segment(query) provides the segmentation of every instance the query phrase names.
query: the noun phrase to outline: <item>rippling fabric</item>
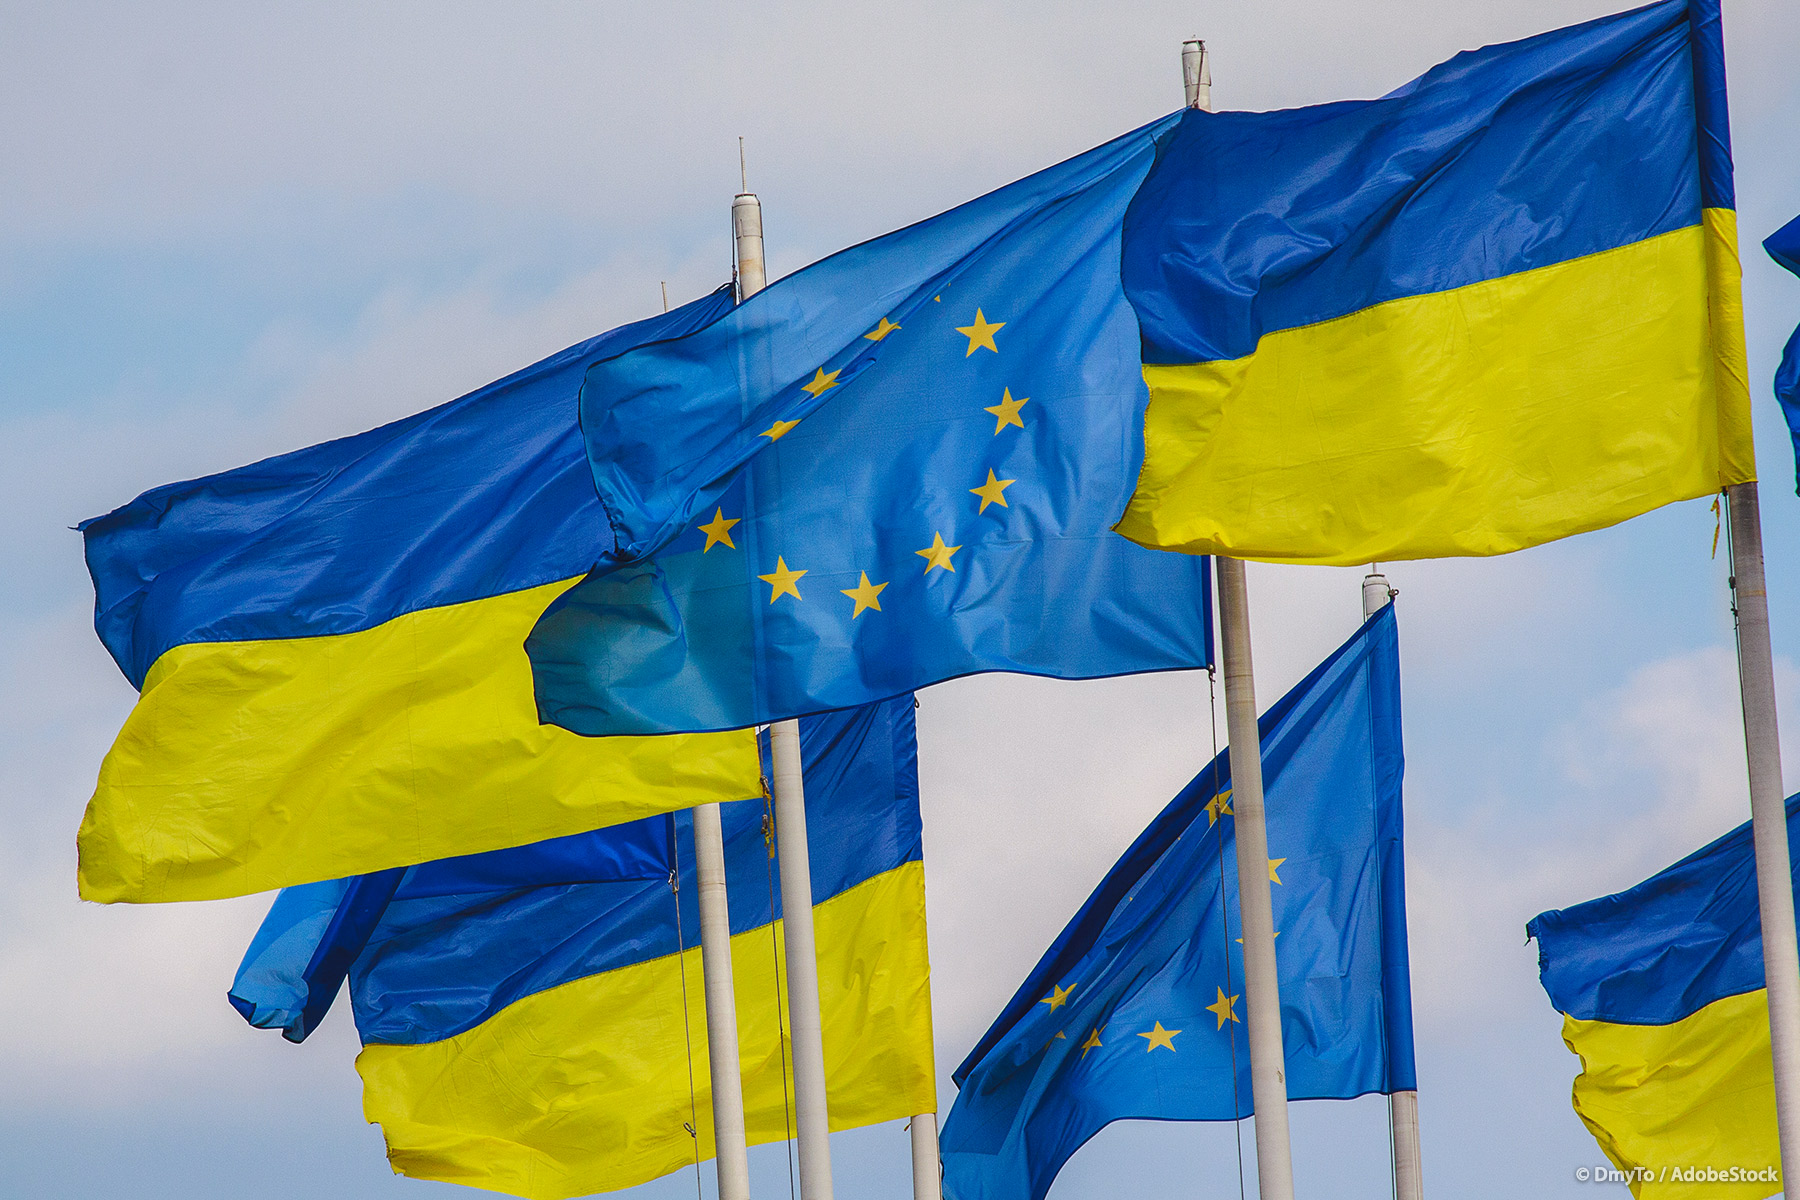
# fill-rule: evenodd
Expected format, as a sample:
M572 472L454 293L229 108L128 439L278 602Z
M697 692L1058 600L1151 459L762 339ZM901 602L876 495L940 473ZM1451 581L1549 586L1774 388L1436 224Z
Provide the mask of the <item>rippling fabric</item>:
M1161 121L939 216L838 254L773 284L706 329L595 364L582 389L583 424L598 486L621 533L620 560L593 573L548 610L528 641L544 720L590 736L724 728L865 703L977 671L1007 671L1074 679L1204 666L1210 659L1206 565L1145 551L1110 532L1138 473L1136 436L1146 395L1137 357L1137 325L1118 283L1120 226L1126 206L1152 161Z
M246 956L232 1000L249 1021L303 1034L322 1014L318 968L337 946L357 945L349 988L361 1040L366 1114L384 1128L394 1169L408 1175L557 1199L638 1184L711 1155L713 1142L690 813L685 812L572 840L553 855L549 845L408 871L400 883L380 876L284 891ZM912 697L800 721L831 1122L842 1129L936 1110ZM791 1075L785 1031L778 874L769 809L760 799L722 807L747 1124L753 1143L790 1137ZM631 880L631 871L656 872L669 825L675 829L677 874ZM357 893L389 891L371 924Z
M1786 343L1774 382L1774 390L1795 447L1797 462L1797 490L1800 490L1800 325ZM1800 277L1800 217L1797 217L1763 241L1764 249L1783 267Z
M1575 1109L1613 1162L1636 1179L1631 1190L1643 1200L1677 1200L1707 1196L1763 1197L1782 1190L1766 1172L1780 1164L1752 830L1748 822L1629 890L1534 917L1526 932L1539 943L1540 979L1554 1007L1564 1015L1564 1041L1582 1062L1572 1093ZM1786 801L1790 837L1800 839L1800 795ZM1739 1169L1750 1177L1722 1183L1703 1175L1706 1168Z
M1107 875L956 1072L960 1091L942 1129L944 1193L953 1200L1042 1200L1065 1160L1104 1126L1118 1119L1229 1120L1252 1115L1248 1046L1245 1037L1236 860L1228 758L1222 754L1185 788ZM1288 1094L1294 1098L1344 1098L1415 1088L1402 843L1400 693L1396 614L1390 604L1265 714L1260 725Z
M598 336L458 400L383 427L198 480L164 486L82 526L97 599L96 630L141 697L105 760L80 833L80 894L102 902L217 898L533 842L702 802L757 795L760 785L752 736L590 742L538 725L523 640L544 608L614 544L582 451L575 400L586 363L628 346L685 333L731 309L723 291L670 313Z
M1532 38L1461 54L1387 97L1265 113L1188 111L1161 139L1158 158L1125 217L1123 284L1140 321L1149 389L1143 473L1119 531L1146 545L1275 561L1331 563L1502 553L1604 525L1754 477L1717 0L1671 0Z
M566 884L666 880L675 868L675 817L671 814L513 848L283 889L251 944L230 994L232 1004L253 1026L281 1029L290 1041L304 1041L327 1012L348 973L393 902L441 897L463 897Z

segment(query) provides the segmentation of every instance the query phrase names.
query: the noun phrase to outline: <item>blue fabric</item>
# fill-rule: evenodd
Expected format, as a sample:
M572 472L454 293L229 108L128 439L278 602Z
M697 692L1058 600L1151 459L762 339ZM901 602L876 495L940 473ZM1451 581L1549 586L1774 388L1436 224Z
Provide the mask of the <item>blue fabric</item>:
M557 599L528 640L542 719L586 735L725 729L870 702L962 675L994 670L1079 678L1205 666L1211 655L1205 561L1135 547L1110 531L1136 483L1145 402L1135 320L1118 284L1119 224L1166 120L935 218L835 256L776 283L702 331L596 364L582 389L582 414L597 483L622 536L621 557ZM806 573L786 595L764 580L783 566ZM849 597L865 578L880 590L877 610ZM997 328L991 348L969 335L978 315ZM940 542L954 549L946 569L918 554ZM802 388L824 371L840 374L817 398ZM993 471L999 501L976 496ZM729 520L728 543L701 531ZM800 424L770 439L776 418ZM1008 422L1005 398L1025 402Z
M1789 429L1797 460L1797 491L1800 491L1800 327L1798 325L1786 344L1774 381L1774 391ZM1762 245L1777 263L1796 275L1800 275L1800 217L1796 217L1767 238Z
M687 332L731 309L727 288L673 311L596 336L459 399L382 427L212 476L153 489L125 506L81 525L96 593L96 630L123 672L139 688L155 659L174 646L192 643L343 634L373 627L404 613L494 596L582 575L614 544L592 484L578 427L577 395L588 362L623 348Z
M666 879L675 866L675 817L670 813L596 831L550 839L538 843L283 889L247 951L228 999L252 1026L281 1029L291 1041L304 1041L328 1011L350 969L394 901L511 892L523 887Z
M1243 1003L1233 817L1208 804L1230 788L1228 757L1220 754L1141 835L1065 929L955 1075L961 1091L942 1128L945 1195L955 1200L1040 1200L1064 1162L1106 1124L1122 1118L1228 1120L1252 1114ZM1402 851L1402 753L1396 616L1390 604L1265 715L1260 722L1270 855L1281 859L1273 892L1289 1096L1296 1098L1343 1098L1415 1087ZM1159 1027L1174 1035L1165 1047L1149 1040ZM1233 1000L1230 1021L1218 1009L1220 993Z
M1665 1025L1683 1019L1716 1000L1764 988L1765 979L1752 831L1748 822L1629 890L1537 916L1527 925L1527 936L1539 942L1540 980L1556 1010L1576 1018L1620 1024ZM1790 844L1800 843L1800 794L1785 801ZM1795 885L1800 888L1800 874L1789 864Z
M653 877L597 876L589 883L572 877L566 847L534 881L524 857L515 857L508 884L480 863L487 887L451 894L437 888L428 872L424 891L409 878L382 910L352 957L349 988L363 1042L411 1044L441 1040L472 1028L517 999L575 979L658 958L698 944L698 907L691 894L682 896L679 929L667 865ZM877 705L800 720L802 759L806 777L811 877L816 903L922 855L913 699L909 694ZM232 990L232 1002L253 1024L283 1028L298 1041L318 1022L300 1023L309 1001L304 969L330 952L329 924L364 877L283 890L252 944ZM768 806L761 800L722 805L732 932L739 933L767 925L781 914ZM695 875L690 811L579 836L599 840L626 830L673 830L679 881L690 894ZM465 860L455 871L469 877L485 855ZM439 883L449 874L442 862L410 871L436 871Z
M1731 180L1716 5L1669 1L1511 43L1459 54L1388 97L1261 113L1188 111L1164 136L1161 153L1125 218L1123 281L1142 325L1144 362L1184 364L1251 355L1263 335L1335 318L1396 298L1438 292L1592 254L1700 223L1702 206L1731 206Z

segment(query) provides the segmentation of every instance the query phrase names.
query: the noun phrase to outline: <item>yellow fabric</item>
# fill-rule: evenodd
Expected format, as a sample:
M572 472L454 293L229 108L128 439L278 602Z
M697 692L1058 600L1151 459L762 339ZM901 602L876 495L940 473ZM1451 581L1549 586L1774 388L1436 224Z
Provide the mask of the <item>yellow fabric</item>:
M326 637L182 645L161 655L146 678L141 697L105 759L79 834L81 896L106 903L214 899L533 842L701 803L759 796L760 770L754 732L590 740L538 723L525 639L540 613L572 580L468 603L414 612L365 631Z
M1718 391L1721 487L1756 479L1752 435L1739 250L1735 209L1705 209L1703 213L1707 252L1709 313Z
M519 1000L472 1030L441 1042L410 1046L368 1045L356 1061L365 1085L365 1116L382 1125L396 1173L551 1200L632 1186L683 1168L714 1153L702 978L698 949L581 979ZM922 863L909 862L814 906L831 1128L852 1128L936 1110ZM760 1144L789 1137L782 1066L789 1049L776 1016L778 923L735 936L731 942L749 1141ZM685 969L688 1034L684 1038L682 974ZM682 1126L691 1119L699 1132L698 1148Z
M1670 502L1700 496L1754 477L1732 213L1708 211L1705 223L1590 256L1448 291L1389 301L1327 322L1266 335L1252 355L1230 361L1144 367L1149 390L1144 466L1119 532L1146 546L1259 560L1343 565L1424 557L1500 554L1617 522Z
M1781 1191L1779 1182L1744 1183L1687 1181L1686 1172L1740 1168L1756 1173L1779 1165L1766 990L1715 1000L1683 1020L1664 1026L1622 1025L1564 1017L1564 1041L1583 1063L1572 1092L1575 1109L1613 1163L1632 1177L1631 1190L1641 1200L1752 1200Z

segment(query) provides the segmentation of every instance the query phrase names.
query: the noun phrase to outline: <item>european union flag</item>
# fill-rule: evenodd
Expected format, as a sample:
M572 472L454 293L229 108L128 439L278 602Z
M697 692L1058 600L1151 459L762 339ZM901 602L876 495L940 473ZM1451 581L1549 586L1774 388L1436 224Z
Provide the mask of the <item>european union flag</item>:
M1144 403L1136 321L1118 280L1123 212L1154 158L1163 120L926 222L843 252L776 283L699 331L590 366L582 392L582 422L597 483L615 532L615 555L545 613L528 642L543 719L590 736L726 728L870 702L955 676L998 670L1077 678L1205 666L1211 657L1206 563L1140 549L1111 532L1138 475Z
M1774 389L1795 446L1797 459L1797 491L1800 491L1800 325L1787 342L1774 382ZM1800 276L1800 217L1797 217L1763 241L1764 248L1778 264Z
M1243 1034L1241 936L1228 762L1221 754L1160 815L1105 878L954 1076L961 1090L941 1134L945 1193L954 1200L1041 1200L1065 1160L1105 1125L1123 1118L1230 1120L1252 1115L1248 1046ZM1415 1088L1402 853L1402 754L1396 617L1390 604L1263 716L1260 722L1288 1091L1293 1099L1345 1098Z

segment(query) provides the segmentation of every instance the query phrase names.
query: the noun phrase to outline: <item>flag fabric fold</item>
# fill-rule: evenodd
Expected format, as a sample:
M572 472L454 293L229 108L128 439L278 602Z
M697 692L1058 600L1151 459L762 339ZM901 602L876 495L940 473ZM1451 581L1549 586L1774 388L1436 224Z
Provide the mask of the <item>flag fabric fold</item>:
M594 742L538 725L523 640L546 606L613 546L580 439L576 402L586 364L622 348L689 332L731 310L724 290L674 311L591 339L451 403L371 431L205 478L161 487L83 526L100 638L141 696L105 760L79 835L81 895L96 901L196 900L236 895L540 841L702 802L757 796L760 775L751 734Z
M229 997L233 1005L253 1027L281 1029L289 1041L304 1041L328 1011L350 970L393 902L439 897L472 897L539 887L668 879L676 869L674 815L666 815L513 848L282 889L248 950Z
M550 1200L627 1187L679 1170L714 1152L690 812L575 838L554 855L523 847L497 869L491 858L411 870L355 943L348 990L361 1040L365 1114L384 1129L390 1162L398 1173ZM936 1110L913 701L905 695L877 706L801 719L828 1096L834 1130ZM753 1144L791 1137L791 1069L772 810L762 799L722 805L746 1121ZM330 927L359 881L284 891L245 958L231 997L246 1019L294 1034L315 988L306 973L335 944ZM655 878L665 834L673 825L676 870Z
M1118 530L1147 546L1275 561L1337 564L1507 552L1594 528L1754 478L1718 0L1670 0L1524 40L1461 54L1384 98L1261 113L1188 111L1162 138L1158 159L1125 216L1123 284L1141 323L1148 405L1143 473Z
M1126 205L1152 162L1165 119L942 215L833 256L771 285L700 331L596 362L582 387L582 418L596 485L621 536L616 556L551 606L528 641L543 719L589 736L732 727L871 702L961 675L995 670L1080 678L1203 666L1211 659L1205 566L1146 551L1110 532L1138 474L1137 435L1145 401L1135 320L1119 286L1119 236Z
M1767 1001L1752 830L1748 822L1629 890L1534 917L1526 932L1539 943L1540 980L1554 1008L1563 1015L1563 1039L1582 1064L1572 1090L1573 1107L1640 1200L1685 1200L1690 1197L1764 1197L1782 1191ZM1790 837L1800 839L1799 794L1785 802Z
M1774 390L1795 447L1797 466L1797 491L1800 491L1800 324L1787 341L1774 381ZM1762 245L1775 261L1795 275L1800 276L1800 217L1796 217L1767 238Z
M943 1127L944 1191L951 1200L1042 1200L1066 1159L1104 1126L1118 1119L1231 1120L1252 1115L1248 1046L1243 1035L1243 985L1230 764L1222 753L1146 829L1079 911L954 1075L961 1089ZM1397 624L1391 604L1267 712L1260 721L1288 1094L1294 1098L1340 1098L1415 1088L1402 852L1402 772Z

